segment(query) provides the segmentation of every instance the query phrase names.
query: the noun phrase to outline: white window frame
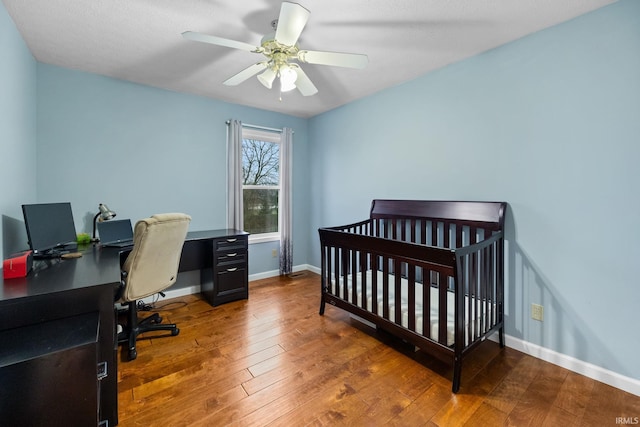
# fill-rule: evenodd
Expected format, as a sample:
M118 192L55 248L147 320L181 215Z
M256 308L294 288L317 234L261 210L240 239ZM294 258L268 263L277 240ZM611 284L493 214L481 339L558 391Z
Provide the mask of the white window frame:
M263 130L242 126L242 140L246 139L250 139L268 142L276 143L280 145L278 162L280 171L283 160L282 156L281 137L281 132L276 132ZM281 206L280 206L282 187L282 174L279 172L279 183L277 186L273 185L269 186L265 185L242 185L242 190L247 189L277 189L279 205L278 210L278 230L280 230L281 222ZM249 244L262 243L276 241L280 241L280 231L275 232L255 234L249 234ZM242 175L242 169L238 172Z

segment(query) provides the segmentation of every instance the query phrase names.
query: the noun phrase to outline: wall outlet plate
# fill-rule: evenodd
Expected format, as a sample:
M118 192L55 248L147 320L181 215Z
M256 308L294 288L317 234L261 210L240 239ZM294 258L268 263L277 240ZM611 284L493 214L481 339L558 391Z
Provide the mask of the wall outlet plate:
M543 306L541 305L536 304L532 303L531 308L531 316L534 320L543 321L544 313Z

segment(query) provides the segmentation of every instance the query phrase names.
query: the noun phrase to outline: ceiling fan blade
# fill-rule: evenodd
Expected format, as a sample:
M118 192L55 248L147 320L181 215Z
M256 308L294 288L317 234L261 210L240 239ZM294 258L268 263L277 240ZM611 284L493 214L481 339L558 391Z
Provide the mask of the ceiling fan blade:
M361 54L342 53L317 51L307 51L303 50L298 52L298 59L303 62L321 65L327 65L361 69L366 67L368 63L368 59L367 55Z
M251 52L261 52L262 48L254 46L250 44L242 42L195 32L190 31L186 31L181 34L186 39L201 42L232 48L243 50Z
M295 45L299 37L309 18L310 13L308 10L296 3L283 2L281 8L275 35L275 40L280 43L287 46L291 46Z
M299 67L294 67L297 74L297 78L295 84L297 88L303 96L310 96L316 94L318 90L303 70Z
M267 62L260 62L250 66L223 82L224 85L231 86L235 86L241 83L263 70L267 68Z

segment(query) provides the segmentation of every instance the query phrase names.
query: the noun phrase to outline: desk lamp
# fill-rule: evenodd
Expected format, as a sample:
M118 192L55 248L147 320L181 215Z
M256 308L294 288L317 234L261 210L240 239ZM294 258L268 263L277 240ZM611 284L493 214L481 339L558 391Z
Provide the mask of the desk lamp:
M107 205L101 203L99 206L99 212L95 216L93 222L93 229L92 242L100 241L96 237L96 227L98 221L104 221L109 220L115 217L116 213L108 208Z

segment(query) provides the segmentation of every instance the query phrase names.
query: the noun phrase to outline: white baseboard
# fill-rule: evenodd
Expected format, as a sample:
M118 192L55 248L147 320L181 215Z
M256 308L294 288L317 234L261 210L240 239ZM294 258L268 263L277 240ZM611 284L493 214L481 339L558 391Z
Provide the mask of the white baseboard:
M269 271L255 274L249 275L249 281L259 280L278 276L280 274L279 270L273 270ZM307 264L301 264L303 265L294 266L292 269L293 273L307 270L315 272L319 274L320 270Z
M625 376L598 366L549 349L505 334L505 345L509 347L529 355L593 379L638 396L640 396L640 380ZM498 335L495 334L488 339L498 341Z
M175 289L170 289L164 292L167 298L175 298L187 295L199 293L201 292L201 287L199 283L198 285L187 286ZM279 276L279 269L265 272L249 275L249 282L253 281L268 278ZM296 266L292 269L294 273L307 270L320 273L320 270L307 264ZM150 296L142 300L146 303L151 303L156 296Z
M188 286L176 289L170 289L163 292L165 294L165 298L160 297L156 302L161 303L163 299L176 298L187 295L196 294L201 292L201 287L199 284L197 285ZM158 298L158 294L155 294L146 298L142 299L146 304L150 304Z
M317 274L321 274L321 269L317 267L310 265L306 264L308 265L305 266L307 270L311 271Z

